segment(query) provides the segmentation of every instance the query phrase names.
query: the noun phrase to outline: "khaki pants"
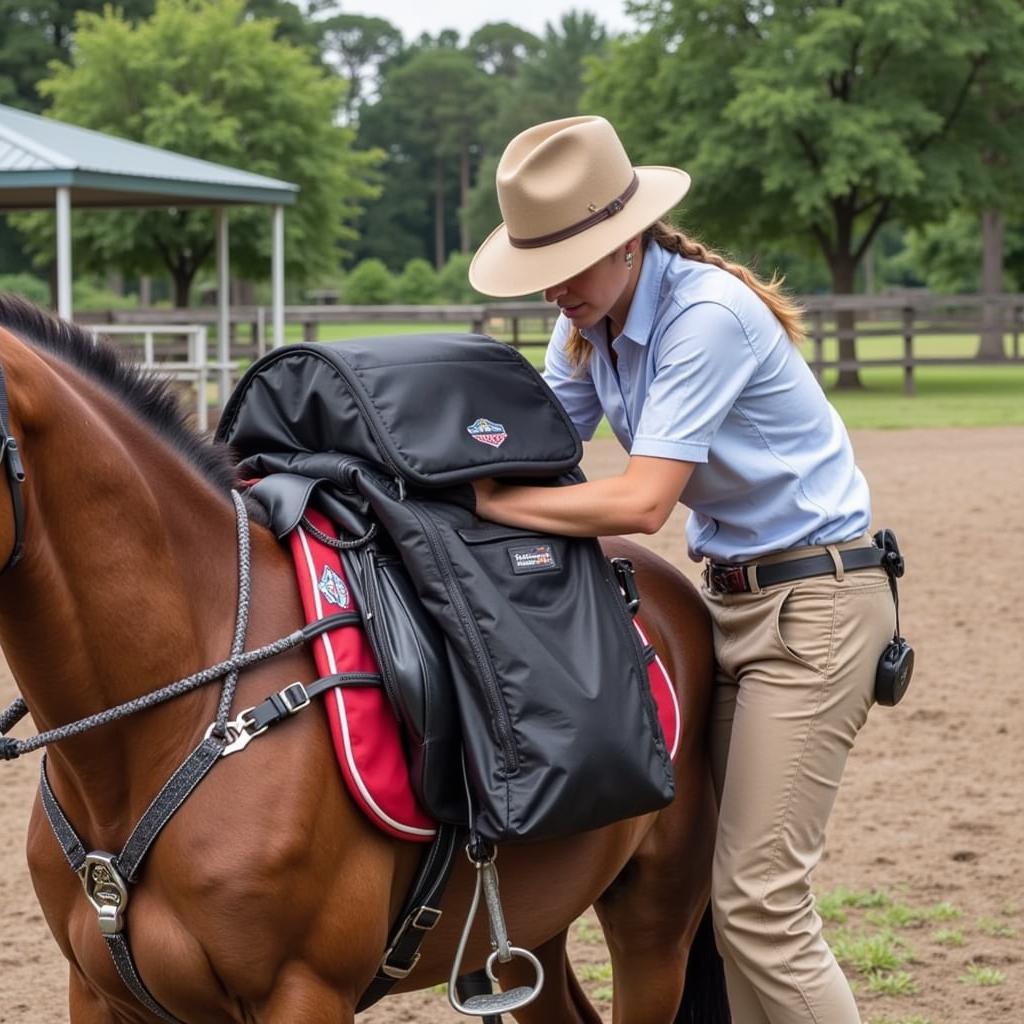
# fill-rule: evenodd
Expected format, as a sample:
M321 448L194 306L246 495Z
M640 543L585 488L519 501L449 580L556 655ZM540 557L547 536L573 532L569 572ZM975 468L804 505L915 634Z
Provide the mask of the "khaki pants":
M887 578L882 568L843 573L840 566L835 574L775 585L756 593L718 595L703 591L713 620L717 669L712 728L713 768L720 809L713 872L713 907L717 941L725 966L733 1024L859 1024L860 1018L847 981L824 940L808 877L822 855L827 824L850 748L872 705L875 671L881 652L894 631L895 610ZM823 553L870 544L867 537L836 547L798 549L762 559L758 564Z

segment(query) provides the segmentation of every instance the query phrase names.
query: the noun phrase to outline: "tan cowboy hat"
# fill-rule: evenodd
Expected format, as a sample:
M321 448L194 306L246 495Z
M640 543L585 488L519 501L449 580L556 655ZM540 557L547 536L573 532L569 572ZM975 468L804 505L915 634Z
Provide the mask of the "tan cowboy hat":
M686 172L672 167L651 166L633 167L612 125L602 117L578 116L540 124L521 133L507 145L498 166L495 180L503 221L478 248L468 272L471 285L482 293L500 298L537 292L571 278L640 233L678 203L689 189L690 177Z

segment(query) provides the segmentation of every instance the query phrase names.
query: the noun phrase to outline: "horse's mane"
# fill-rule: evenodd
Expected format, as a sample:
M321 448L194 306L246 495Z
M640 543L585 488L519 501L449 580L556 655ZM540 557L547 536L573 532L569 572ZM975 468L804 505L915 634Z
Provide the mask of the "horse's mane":
M180 402L172 390L169 380L130 362L104 340L94 341L93 336L82 328L50 315L29 302L11 294L0 292L0 325L15 334L24 341L49 352L92 378L116 396L143 421L161 435L214 485L227 494L235 482L234 458L226 445L209 442L189 424Z

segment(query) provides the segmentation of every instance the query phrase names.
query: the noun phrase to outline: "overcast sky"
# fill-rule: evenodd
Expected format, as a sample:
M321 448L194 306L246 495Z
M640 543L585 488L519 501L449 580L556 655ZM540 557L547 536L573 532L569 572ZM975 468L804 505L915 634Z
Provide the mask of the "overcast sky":
M519 0L513 3L502 0L364 0L348 0L341 6L345 13L373 15L390 21L400 29L407 40L413 40L425 31L434 34L445 28L458 29L464 42L475 29L488 22L507 21L540 35L547 21L557 22L562 14L572 9L589 10L612 32L628 31L636 27L625 11L625 0Z

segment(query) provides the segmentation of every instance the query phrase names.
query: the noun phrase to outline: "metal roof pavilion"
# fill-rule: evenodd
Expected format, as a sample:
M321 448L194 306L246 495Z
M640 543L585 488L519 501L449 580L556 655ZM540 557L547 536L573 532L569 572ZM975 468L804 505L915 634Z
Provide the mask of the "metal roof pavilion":
M221 345L227 344L228 225L223 208L232 205L268 205L273 207L273 251L272 262L274 343L283 344L283 208L296 200L300 188L294 184L148 146L0 105L0 211L56 208L57 221L57 254L58 314L71 317L71 206L101 208L206 206L218 208L218 276L221 311Z

